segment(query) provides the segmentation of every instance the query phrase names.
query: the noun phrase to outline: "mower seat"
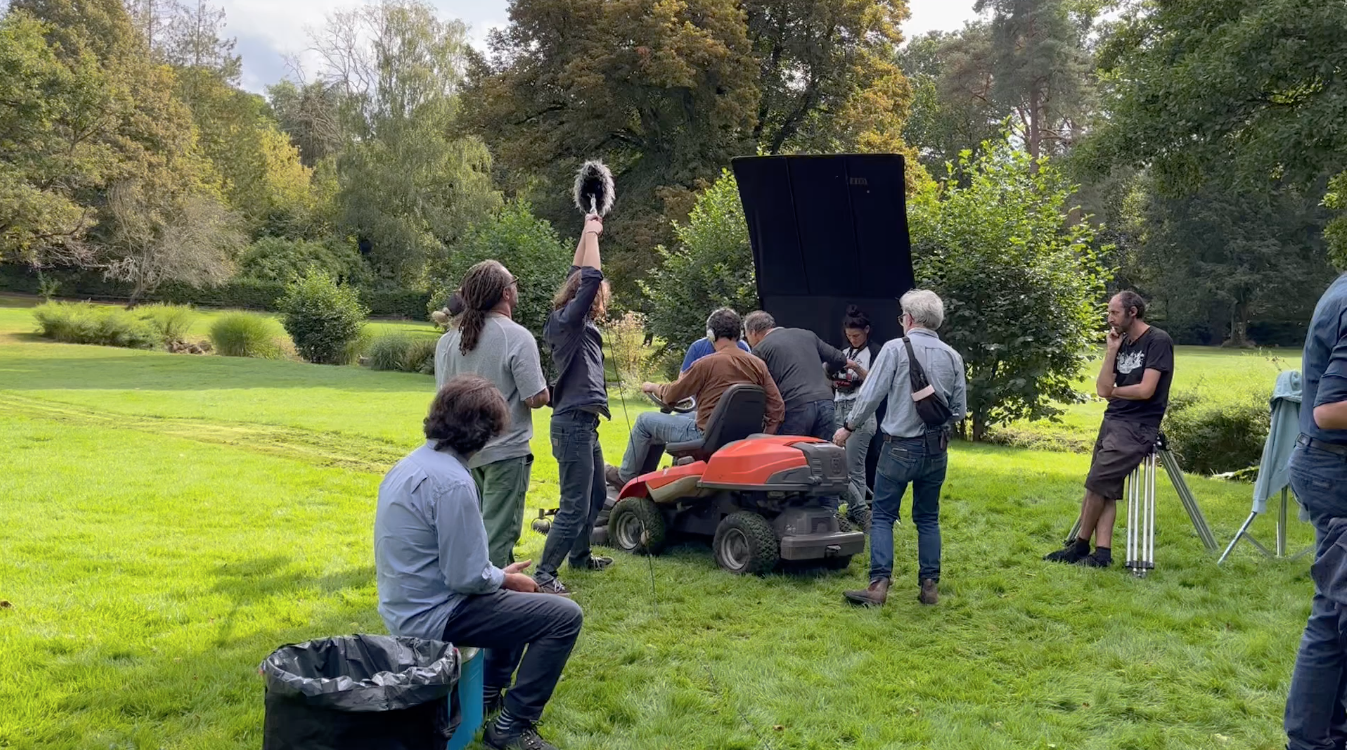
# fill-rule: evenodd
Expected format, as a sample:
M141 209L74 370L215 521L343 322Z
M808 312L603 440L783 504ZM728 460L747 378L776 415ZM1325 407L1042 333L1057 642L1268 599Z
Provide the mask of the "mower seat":
M695 460L706 460L716 451L729 443L746 438L763 430L765 403L765 391L758 386L747 384L738 384L730 387L724 392L710 417L702 440L668 444L665 448L666 452L676 458L691 458Z

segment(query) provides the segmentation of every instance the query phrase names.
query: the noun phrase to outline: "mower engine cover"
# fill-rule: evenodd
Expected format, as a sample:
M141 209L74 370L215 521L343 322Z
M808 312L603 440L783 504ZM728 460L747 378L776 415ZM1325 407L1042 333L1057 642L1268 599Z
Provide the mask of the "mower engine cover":
M798 436L754 435L746 439L730 443L713 454L702 473L700 487L711 489L777 492L815 496L841 495L848 490L849 479L845 449L817 438Z

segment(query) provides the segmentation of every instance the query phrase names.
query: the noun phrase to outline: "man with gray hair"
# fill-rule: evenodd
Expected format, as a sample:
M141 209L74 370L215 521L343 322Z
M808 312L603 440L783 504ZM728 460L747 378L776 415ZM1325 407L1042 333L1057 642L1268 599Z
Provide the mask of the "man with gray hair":
M939 338L936 332L943 320L943 303L933 291L913 290L901 297L902 321L906 334L883 345L860 391L852 412L834 436L834 443L844 445L853 429L873 415L885 396L889 405L881 427L883 446L876 470L870 540L869 587L845 592L848 602L868 606L884 605L891 583L894 552L893 525L898 519L901 499L908 485L913 484L912 516L918 535L920 603L930 605L938 603L937 585L940 577L941 537L938 523L940 490L946 477L948 444L951 426L966 416L966 380L962 357ZM929 390L947 406L952 415L948 423L930 426L922 417L915 403L930 397ZM912 388L911 367L919 367L931 387L918 393Z

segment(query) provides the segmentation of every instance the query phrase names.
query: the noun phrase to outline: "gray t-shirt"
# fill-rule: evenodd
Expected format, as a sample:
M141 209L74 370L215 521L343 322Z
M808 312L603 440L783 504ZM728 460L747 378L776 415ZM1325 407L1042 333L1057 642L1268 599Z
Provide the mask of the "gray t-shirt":
M477 467L503 460L529 455L533 431L531 410L523 401L545 390L546 382L542 372L537 344L528 330L503 315L489 314L486 319L477 346L467 354L460 353L461 334L458 328L445 333L438 342L435 357L435 371L438 390L453 376L472 373L486 378L496 386L506 399L511 415L511 422L506 431L470 459L470 467Z
M814 333L805 329L787 328L774 328L751 352L764 361L780 392L787 410L817 401L828 401L833 399L831 384L826 374L827 368L831 373L845 368L846 360L842 353L824 342Z

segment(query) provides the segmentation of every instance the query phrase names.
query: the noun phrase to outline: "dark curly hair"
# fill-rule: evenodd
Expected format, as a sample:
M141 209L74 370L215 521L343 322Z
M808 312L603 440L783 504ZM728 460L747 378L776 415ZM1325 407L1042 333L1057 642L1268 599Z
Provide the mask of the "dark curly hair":
M706 322L706 328L712 331L715 340L724 339L735 341L739 339L741 334L741 320L739 315L732 309L724 307L716 310L711 313Z
M504 431L508 425L509 413L505 399L493 384L485 378L474 375L458 375L449 379L436 395L424 423L424 434L427 439L436 441L435 449L439 451L450 449L464 456L478 452L489 442Z
M504 294L515 281L511 273L497 260L485 260L471 267L465 274L459 292L464 308L458 324L461 335L460 354L467 354L476 348L488 313L501 301Z
M861 330L869 328L871 324L868 316L861 308L853 304L847 306L843 322L843 328L848 329Z

